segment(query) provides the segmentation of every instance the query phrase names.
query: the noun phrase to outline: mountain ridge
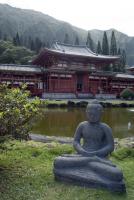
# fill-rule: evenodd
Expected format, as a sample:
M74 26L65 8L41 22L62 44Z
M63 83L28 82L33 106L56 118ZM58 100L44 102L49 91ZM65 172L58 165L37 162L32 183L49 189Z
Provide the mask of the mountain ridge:
M69 39L71 44L74 44L76 37L78 37L81 45L85 45L88 31L81 28L74 26L67 22L61 20L55 19L55 18L43 13L42 12L29 9L24 9L13 7L7 4L1 4L0 2L0 31L2 32L2 36L6 34L9 39L13 38L16 34L18 32L20 36L22 36L26 38L30 37L34 39L38 37L44 42L48 41L51 44L56 40L60 42L64 42L65 34L69 34ZM121 32L113 28L112 28L108 30L106 30L109 41L110 41L111 33L114 30L117 42L118 47L119 47L126 50L127 54L128 62L129 66L134 64L134 37ZM102 41L104 30L92 29L90 31L91 36L97 46L97 44L98 40Z

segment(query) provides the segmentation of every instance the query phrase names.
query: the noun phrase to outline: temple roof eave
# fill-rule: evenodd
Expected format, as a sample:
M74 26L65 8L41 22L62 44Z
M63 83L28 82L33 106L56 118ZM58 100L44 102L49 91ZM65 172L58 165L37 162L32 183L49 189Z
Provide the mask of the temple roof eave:
M118 60L121 58L118 56L114 56L106 55L94 54L96 53L92 54L91 53L88 55L75 54L67 52L62 52L58 50L49 49L45 48L43 51L44 53L48 53L50 55L54 55L73 57L80 58L89 59L93 59L103 61L107 61L105 60L109 61L113 61Z

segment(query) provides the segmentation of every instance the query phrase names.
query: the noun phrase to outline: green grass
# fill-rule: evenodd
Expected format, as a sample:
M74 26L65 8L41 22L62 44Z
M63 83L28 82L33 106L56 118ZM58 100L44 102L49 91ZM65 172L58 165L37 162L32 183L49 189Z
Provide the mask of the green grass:
M53 162L55 157L64 153L72 153L73 151L72 147L68 145L62 145L54 143L48 144L37 143L32 141L26 142L12 141L10 140L3 145L0 149L0 200L134 200L134 183L133 168L134 164L133 159L133 154L131 151L126 153L126 150L119 150L119 156L117 151L115 152L112 157L113 162L117 164L123 171L127 188L127 195L113 194L105 190L84 188L78 187L56 182L53 175ZM125 154L125 156L120 159L121 151Z

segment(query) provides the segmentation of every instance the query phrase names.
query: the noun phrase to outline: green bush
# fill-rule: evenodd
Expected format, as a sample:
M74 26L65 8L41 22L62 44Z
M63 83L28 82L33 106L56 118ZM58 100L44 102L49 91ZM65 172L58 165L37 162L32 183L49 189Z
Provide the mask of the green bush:
M125 99L133 99L134 97L134 93L131 89L127 88L125 89L121 92L120 97L124 98Z
M0 85L0 138L2 138L6 136L11 136L16 139L27 139L28 137L28 133L30 129L33 122L34 117L38 114L39 108L41 104L41 102L37 97L33 100L29 100L28 98L30 94L26 89L26 85L22 85L21 89L17 88L9 89L7 85Z
M112 155L114 157L119 160L122 160L126 158L134 158L134 149L130 148L119 148L119 149L113 152Z

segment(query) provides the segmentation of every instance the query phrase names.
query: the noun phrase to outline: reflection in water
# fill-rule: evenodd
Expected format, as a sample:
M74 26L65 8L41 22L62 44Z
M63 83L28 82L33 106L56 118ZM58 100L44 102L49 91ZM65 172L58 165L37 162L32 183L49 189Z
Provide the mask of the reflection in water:
M86 120L86 118L85 109L79 108L75 108L73 109L45 109L44 116L42 119L38 119L37 123L34 126L32 131L35 133L48 135L63 136L73 136L76 128L79 123L80 122ZM102 118L102 122L106 123L112 128L114 137L122 138L134 135L134 124L133 126L134 120L134 113L129 110L125 108L107 108L106 110L105 108ZM128 129L128 125L129 121L131 123L131 127L132 128Z

